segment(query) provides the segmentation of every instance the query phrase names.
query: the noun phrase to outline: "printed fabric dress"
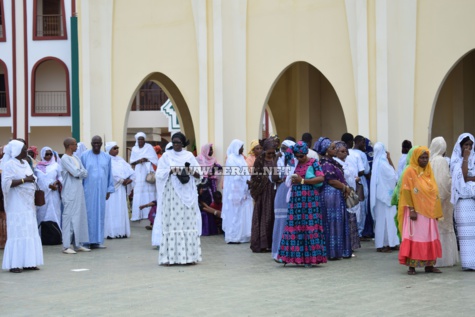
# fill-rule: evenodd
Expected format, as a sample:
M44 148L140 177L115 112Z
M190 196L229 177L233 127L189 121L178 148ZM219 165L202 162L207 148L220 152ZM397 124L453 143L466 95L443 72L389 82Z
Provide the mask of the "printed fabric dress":
M330 259L347 258L351 257L352 253L352 243L351 234L350 215L347 211L345 200L342 191L328 184L328 180L337 180L346 185L347 184L340 164L333 159L329 159L322 157L320 160L321 167L325 175L325 182L322 191L322 211L323 215L328 255Z
M320 185L294 184L291 189L291 193L288 206L288 210L287 223L281 240L278 258L281 262L309 265L323 263L327 262L324 232L323 229L323 221L320 206L320 196L317 187ZM315 159L310 159L304 164L297 166L294 173L306 179L312 178L324 175L318 163Z

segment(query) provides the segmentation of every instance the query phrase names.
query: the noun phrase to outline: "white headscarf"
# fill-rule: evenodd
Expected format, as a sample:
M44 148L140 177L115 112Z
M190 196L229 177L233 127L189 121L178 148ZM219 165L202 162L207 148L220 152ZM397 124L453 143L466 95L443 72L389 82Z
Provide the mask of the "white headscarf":
M106 153L110 153L109 152L113 147L117 145L117 142L112 141L110 142L106 142L106 147L105 145Z
M392 195L398 179L397 174L393 167L389 164L385 147L383 143L377 142L372 149L374 154L370 188L371 195L370 196L370 210L374 218L374 209L376 205L376 199L382 202L390 208Z
M23 142L16 140L11 140L4 149L4 156L2 160L2 165L6 163L10 160L16 158L21 152L25 144Z
M173 147L173 146L172 142L169 142L165 147L165 151L168 151L172 149Z
M475 182L465 182L463 177L462 168L463 158L462 149L460 143L464 138L468 137L473 142L475 142L473 135L469 133L462 133L459 137L456 143L455 143L451 158L450 167L450 171L452 178L452 184L451 203L455 205L459 198L475 198ZM473 146L468 159L468 176L475 176L475 154Z
M142 136L145 140L146 139L146 135L142 132L138 132L135 136L136 141L135 145L132 149L130 160L131 162L135 162L139 160L140 159L144 158L148 159L148 161L155 165L159 164L158 163L158 158L153 146L146 142L142 148L139 147L138 142L138 138Z
M441 200L451 199L451 178L450 174L449 165L443 155L446 151L447 146L445 141L443 137L437 137L432 140L429 148L430 152L430 162L439 191L439 196Z
M138 138L141 137L143 137L145 141L146 137L146 134L142 132L137 132L139 133L136 133L134 137L136 141L135 146L139 146L138 142Z
M225 183L223 193L223 200L229 200L234 203L238 203L242 200L246 199L250 195L247 183L250 179L249 171L247 163L243 156L239 152L240 148L244 145L244 142L234 139L229 146L227 150L227 154L226 167L231 168L229 172L233 172L232 169L234 168L238 169L237 175L233 174L234 175L225 176Z
M244 142L243 142L237 139L234 139L229 146L227 150L227 155L226 166L247 166L247 164L242 154L238 154L242 146L243 148Z
M278 167L284 167L285 165L285 154L281 146L280 151L282 154L282 156L278 159L277 164ZM289 148L294 145L296 143L290 140L284 140L282 143L282 145L286 145Z

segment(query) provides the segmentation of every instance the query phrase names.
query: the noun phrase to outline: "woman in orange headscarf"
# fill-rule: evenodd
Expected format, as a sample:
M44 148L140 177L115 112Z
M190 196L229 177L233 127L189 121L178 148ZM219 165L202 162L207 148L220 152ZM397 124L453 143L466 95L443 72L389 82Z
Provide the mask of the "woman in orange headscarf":
M409 267L408 275L416 275L415 267L425 267L425 272L430 273L442 273L439 269L435 268L436 259L442 257L442 252L437 223L437 219L443 218L441 203L437 186L429 160L430 153L428 147L422 146L415 149L410 161L409 166L404 173L400 190L400 199L398 207L398 228L402 234L402 241L399 253L399 263Z

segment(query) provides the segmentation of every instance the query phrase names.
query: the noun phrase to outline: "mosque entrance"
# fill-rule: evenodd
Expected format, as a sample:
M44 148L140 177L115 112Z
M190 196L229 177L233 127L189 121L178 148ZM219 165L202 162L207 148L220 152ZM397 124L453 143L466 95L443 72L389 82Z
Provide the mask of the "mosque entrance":
M437 95L434 102L429 139L429 145L432 138L439 136L443 136L447 143L447 155L451 155L453 147L459 135L466 131L475 135L475 126L474 122L475 118L475 93L475 50L471 50L457 61L445 77L439 88Z
M291 64L282 71L274 82L268 95L262 115L265 119L265 110L270 120L261 120L261 131L266 131L265 122L272 122L268 125L273 128L281 139L292 136L299 140L304 132L312 133L314 143L321 135L334 139L339 139L346 130L346 122L340 101L333 86L319 70L307 62L296 62Z
M138 86L133 96L129 105L129 112L125 122L126 132L126 141L127 153L126 157L129 158L131 149L135 144L135 140L134 135L138 132L144 132L147 136L146 141L153 145L159 145L164 149L165 145L169 142L173 133L180 131L184 133L192 144L187 149L191 151L195 150L195 137L193 124L188 107L180 91L170 78L161 73L152 73L143 80Z

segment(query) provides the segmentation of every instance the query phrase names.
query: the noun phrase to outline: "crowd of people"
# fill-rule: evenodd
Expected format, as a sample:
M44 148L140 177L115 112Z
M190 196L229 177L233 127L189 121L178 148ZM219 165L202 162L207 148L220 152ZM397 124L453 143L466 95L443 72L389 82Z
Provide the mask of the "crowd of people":
M139 132L128 163L120 157L117 142L106 142L104 152L102 139L98 136L92 137L90 150L72 138L65 138L63 156L48 146L39 151L33 146L28 148L23 139L13 140L0 149L1 190L0 213L0 247L4 247L2 268L16 274L26 270L38 270L43 263L42 244L62 244L62 253L71 254L105 248L104 239L130 238L130 221L150 220L151 244L158 249L158 265L195 264L201 261L201 236L224 234L224 242L230 244L249 243L252 253L268 253L277 263L309 266L355 257L362 241L374 241L375 252L387 253L397 251L400 264L408 266L408 275L416 275L416 268L421 267L428 273L441 273L439 267L454 266L460 259L463 270L475 270L475 229L472 213L475 208L475 166L474 137L468 133L461 134L455 145L450 159L445 156L447 146L443 137L434 138L429 147L413 145L406 139L402 144L402 155L398 165L394 165L383 143L372 144L367 138L346 133L337 141L321 136L314 144L311 133L304 133L299 141L291 136L282 141L275 135L262 140L253 140L245 156L245 143L234 139L227 149L225 164L221 165L214 156L213 143L204 144L198 156L186 150L189 140L180 132L173 134L170 142L164 148L146 143L146 134Z

